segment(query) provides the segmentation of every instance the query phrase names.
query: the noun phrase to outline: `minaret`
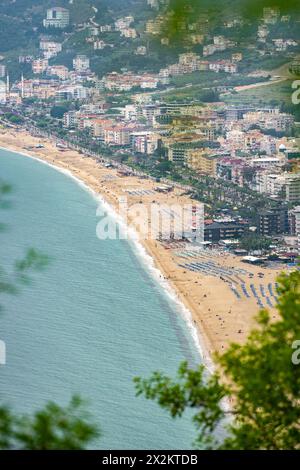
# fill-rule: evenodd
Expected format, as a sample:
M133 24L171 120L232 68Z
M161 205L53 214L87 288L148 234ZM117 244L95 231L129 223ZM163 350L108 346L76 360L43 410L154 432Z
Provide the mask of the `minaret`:
M6 101L9 101L10 95L10 81L9 74L7 74L6 90Z
M21 97L23 100L24 96L24 77L22 72L21 79Z

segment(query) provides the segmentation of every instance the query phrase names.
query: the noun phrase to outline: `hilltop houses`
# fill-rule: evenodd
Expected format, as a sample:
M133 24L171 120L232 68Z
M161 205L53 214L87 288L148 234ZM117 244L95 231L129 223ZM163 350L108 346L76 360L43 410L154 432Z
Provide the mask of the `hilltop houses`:
M46 37L42 37L40 40L40 49L42 52L45 59L50 59L55 56L62 51L62 44Z

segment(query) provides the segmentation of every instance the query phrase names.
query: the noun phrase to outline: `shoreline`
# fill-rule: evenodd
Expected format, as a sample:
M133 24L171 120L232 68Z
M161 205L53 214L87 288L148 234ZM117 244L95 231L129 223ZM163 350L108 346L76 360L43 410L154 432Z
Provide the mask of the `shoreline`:
M164 247L156 240L139 240L134 236L130 236L128 241L144 266L166 294L172 301L185 321L195 344L206 367L211 370L214 366L212 355L216 352L223 352L231 342L243 342L255 323L254 317L258 312L259 308L253 299L238 301L224 282L210 275L188 271L178 265L183 260L178 257L178 253ZM179 188L175 189L173 194L157 194L150 196L130 196L127 191L134 186L140 189L144 188L153 190L155 183L147 179L143 180L138 176L118 177L116 169L109 169L90 158L70 149L60 152L50 139L34 137L24 130L16 130L0 129L0 145L3 149L17 153L44 163L72 178L81 186L92 194L118 222L122 224L122 218L117 209L118 198L124 195L125 191L129 202L136 203L141 201L146 204L150 204L154 197L158 203L173 204L174 200L192 203L190 198L180 193ZM244 266L237 257L225 254L208 254L213 261L227 267L231 266L239 269L243 268L250 271L255 277L262 268ZM270 269L266 274L266 281L274 281L281 269L276 271ZM44 148L34 147L43 142ZM129 226L129 232L135 230ZM24 147L34 146L28 150Z
M94 190L81 179L74 175L71 171L51 163L39 157L11 148L0 146L0 150L4 150L18 154L41 163L54 169L75 181L79 186L87 192L100 204L106 209L109 216L115 219L118 225L125 227L129 235L127 241L132 247L134 253L143 267L160 287L170 303L175 305L175 309L179 312L185 322L193 342L205 367L212 373L214 366L212 359L206 351L199 330L194 326L192 314L180 299L176 291L168 282L161 271L156 265L154 257L148 252L143 244L137 237L137 232L134 233L134 229L129 227L111 204L104 199L102 195Z

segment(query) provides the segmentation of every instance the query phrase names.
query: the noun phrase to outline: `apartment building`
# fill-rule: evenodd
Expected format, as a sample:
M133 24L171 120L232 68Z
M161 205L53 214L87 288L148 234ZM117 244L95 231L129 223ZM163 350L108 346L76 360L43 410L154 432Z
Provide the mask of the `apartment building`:
M154 153L158 146L159 136L152 131L138 131L130 133L131 145L132 149L136 152L145 154L150 155Z
M205 224L204 231L204 240L213 243L217 243L221 240L231 240L240 238L248 231L249 225L241 222L237 222L233 220L231 221L223 220L225 221L211 221Z
M66 9L61 7L55 7L48 9L46 13L46 17L43 21L44 28L48 28L48 27L64 29L68 26L70 21L70 17L69 10Z
M122 30L129 28L129 27L134 21L134 17L130 16L129 16L118 19L119 20L115 21L115 30L118 31L122 32Z
M49 59L56 56L58 53L62 51L62 44L57 42L46 39L41 39L40 44L40 49L43 53L45 59Z
M52 76L56 76L60 78L62 80L67 80L69 77L70 72L69 72L68 68L62 65L54 65L47 68L47 74Z
M282 174L276 173L261 173L260 176L260 185L257 189L268 194L272 196L280 196L284 198L288 202L300 202L300 173L286 173Z
M74 111L69 111L63 115L63 123L64 127L68 128L76 126L78 121L78 112Z
M119 124L121 125L115 125L107 127L104 128L104 142L106 145L117 146L129 146L130 144L130 135L133 130L132 128L124 126L125 125Z
M76 72L85 72L89 70L90 66L90 62L89 58L85 55L77 55L73 60L73 67Z
M260 235L267 236L277 235L285 233L288 233L289 229L288 218L288 211L286 206L283 206L276 208L259 212L258 215L258 230Z
M35 74L42 74L47 71L48 65L48 59L37 59L32 61L32 72Z
M208 149L199 149L195 150L189 151L186 157L186 165L190 168L199 173L208 175L214 177L216 176L216 167L218 156L214 154L209 152Z
M136 29L134 28L125 28L121 30L121 36L125 37L126 38L134 39L137 38L138 35Z
M5 77L6 73L6 66L4 64L0 64L0 78L1 78Z
M6 83L4 81L0 81L0 103L2 104L6 103L7 99L7 90Z

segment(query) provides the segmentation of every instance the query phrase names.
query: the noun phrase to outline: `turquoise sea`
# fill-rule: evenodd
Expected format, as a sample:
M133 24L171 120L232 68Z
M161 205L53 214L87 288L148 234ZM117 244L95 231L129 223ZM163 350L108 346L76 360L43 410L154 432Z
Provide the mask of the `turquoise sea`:
M138 253L133 243L123 240L99 240L96 235L98 201L72 178L38 161L4 150L0 150L0 179L12 184L13 190L10 196L11 208L0 210L0 222L6 223L6 229L0 233L0 265L8 271L12 270L14 260L22 258L28 248L33 247L49 255L52 261L44 272L33 274L33 282L16 296L1 296L1 303L4 308L0 318L0 339L5 341L7 349L7 364L0 367L0 402L10 403L18 412L30 412L40 407L49 399L65 405L73 393L79 393L89 401L89 409L102 430L103 436L92 446L99 449L191 449L195 431L189 415L176 422L155 404L135 395L132 379L138 375L148 377L153 370L161 370L174 375L180 360L187 359L192 364L199 362L200 356L188 327L177 304L165 292Z

